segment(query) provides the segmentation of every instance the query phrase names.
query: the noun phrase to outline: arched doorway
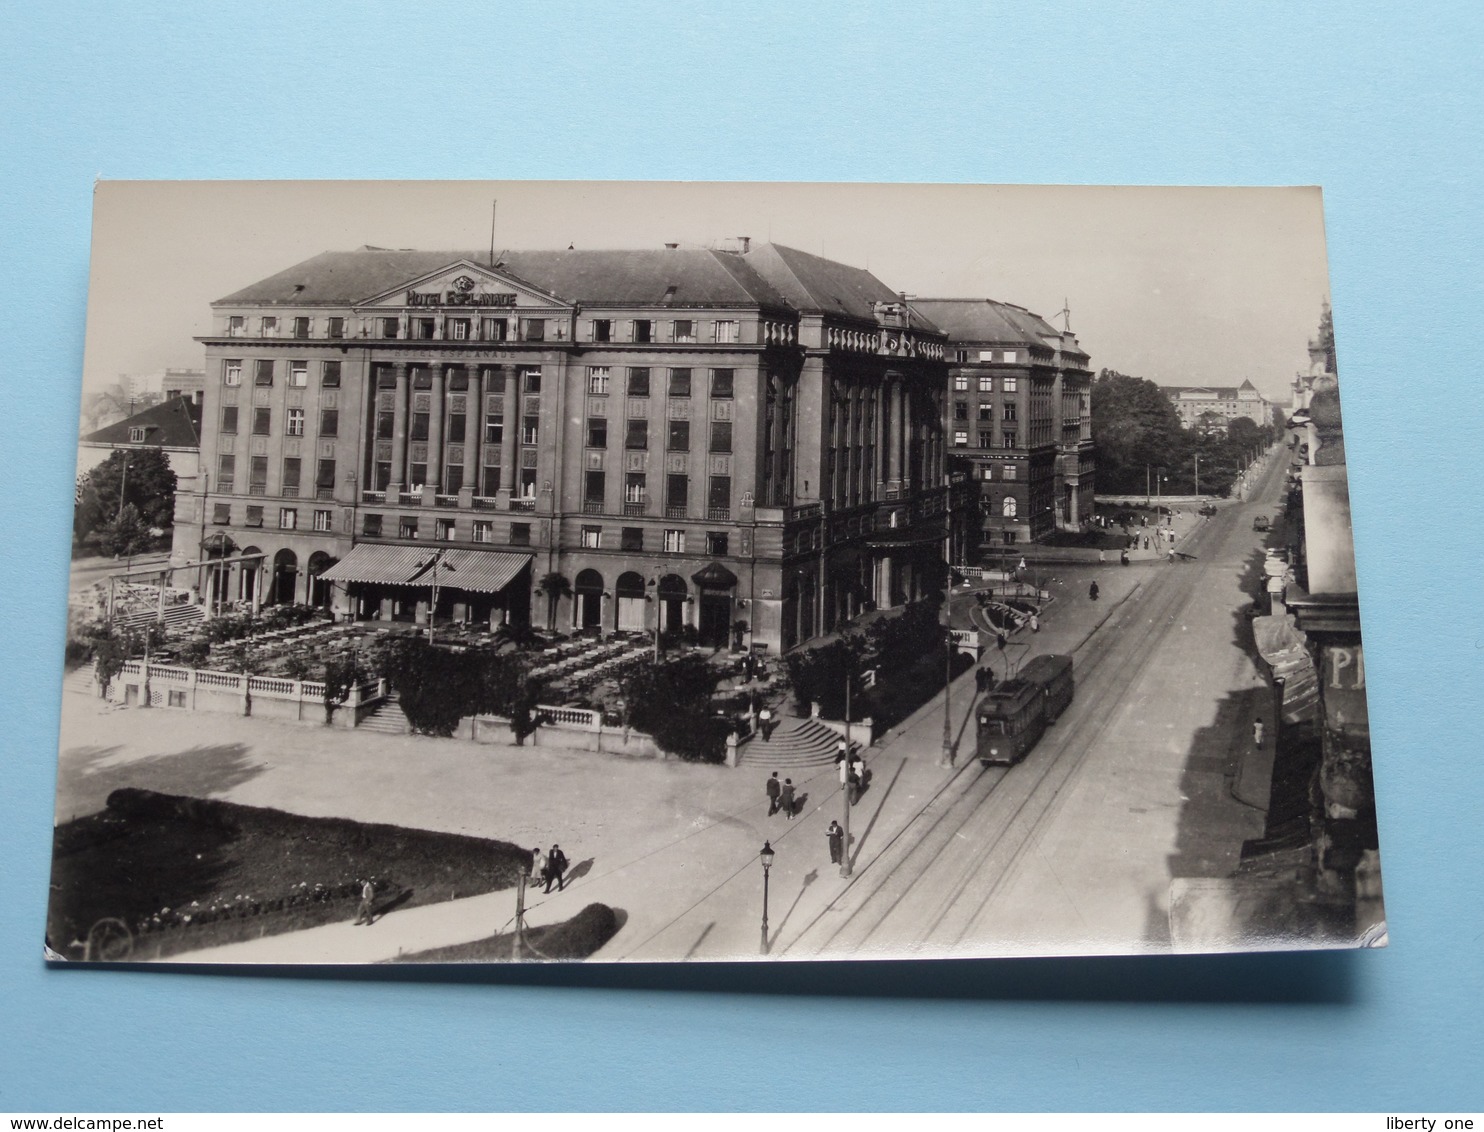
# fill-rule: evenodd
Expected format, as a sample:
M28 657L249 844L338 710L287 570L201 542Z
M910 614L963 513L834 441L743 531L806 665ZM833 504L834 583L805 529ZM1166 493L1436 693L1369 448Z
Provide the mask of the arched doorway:
M684 625L684 606L689 591L684 578L674 574L667 574L659 579L657 588L660 605L660 624L663 631L678 631Z
M307 569L309 577L309 589L308 596L309 604L328 609L332 605L333 593L333 582L322 581L320 575L336 563L337 559L323 551L316 551L308 558Z
M263 559L261 550L255 546L248 546L241 551L242 560L240 564L236 600L248 603L256 610L261 603L261 577L263 570Z
M585 569L578 573L573 586L575 597L574 623L579 629L600 629L602 621L602 599L604 584L602 575L594 569Z
M720 562L712 562L691 577L700 590L697 625L700 644L718 648L730 645L733 604L733 592L737 584L737 577Z
M266 604L287 604L295 601L297 594L297 584L298 570L296 553L286 548L279 551L274 558L272 580Z
M645 631L648 627L648 614L644 578L638 572L628 571L619 576L615 588L616 606L616 627L618 631Z

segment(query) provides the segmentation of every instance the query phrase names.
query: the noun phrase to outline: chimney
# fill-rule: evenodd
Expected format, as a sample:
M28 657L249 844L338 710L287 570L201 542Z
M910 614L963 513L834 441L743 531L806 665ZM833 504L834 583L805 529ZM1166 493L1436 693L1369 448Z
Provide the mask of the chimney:
M666 242L664 246L669 250L673 250L678 249L678 242Z
M750 250L750 236L737 236L737 241L741 254L747 254Z

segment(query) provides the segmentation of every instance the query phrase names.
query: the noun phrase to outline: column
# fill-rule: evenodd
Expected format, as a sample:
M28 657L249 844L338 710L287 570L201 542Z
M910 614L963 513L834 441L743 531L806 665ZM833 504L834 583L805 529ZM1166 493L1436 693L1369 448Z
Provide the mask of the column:
M504 384L504 424L502 441L500 486L497 494L498 506L507 510L514 493L519 433L519 400L518 377L514 366L507 371L493 374L491 382L492 388Z
M436 495L442 487L442 473L444 462L443 443L443 420L445 405L446 367L437 363L430 363L432 374L428 444L428 476L426 483L430 495Z
M387 490L388 502L395 502L395 495L401 491L405 481L408 403L408 368L405 362L396 362L393 367L395 379L393 436L392 443L390 479Z
M464 486L461 496L466 494L470 497L482 494L482 465L485 410L482 381L483 371L479 366L468 366L468 394L466 418ZM460 498L460 506L468 507L470 503Z

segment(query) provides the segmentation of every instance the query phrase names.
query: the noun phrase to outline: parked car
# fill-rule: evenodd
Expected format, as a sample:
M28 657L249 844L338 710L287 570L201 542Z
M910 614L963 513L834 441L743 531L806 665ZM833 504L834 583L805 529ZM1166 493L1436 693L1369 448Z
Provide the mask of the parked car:
M1261 532L1269 531L1271 526L1269 517L1265 515L1257 515L1253 521L1253 530Z
M1215 505L1211 503L1206 503L1199 510L1200 516L1212 516L1217 513L1217 509Z

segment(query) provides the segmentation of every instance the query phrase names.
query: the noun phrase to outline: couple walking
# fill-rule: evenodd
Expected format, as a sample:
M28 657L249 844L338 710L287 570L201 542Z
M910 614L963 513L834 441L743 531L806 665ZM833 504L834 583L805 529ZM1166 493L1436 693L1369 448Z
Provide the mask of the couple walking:
M782 810L791 820L796 814L795 789L790 778L779 781L779 774L775 771L766 782L765 791L769 800L768 817Z
M544 892L549 894L554 881L559 891L564 890L564 875L569 866L569 860L557 844L554 844L548 852L544 852L538 847L532 850L532 862L530 877L530 884L544 883Z

